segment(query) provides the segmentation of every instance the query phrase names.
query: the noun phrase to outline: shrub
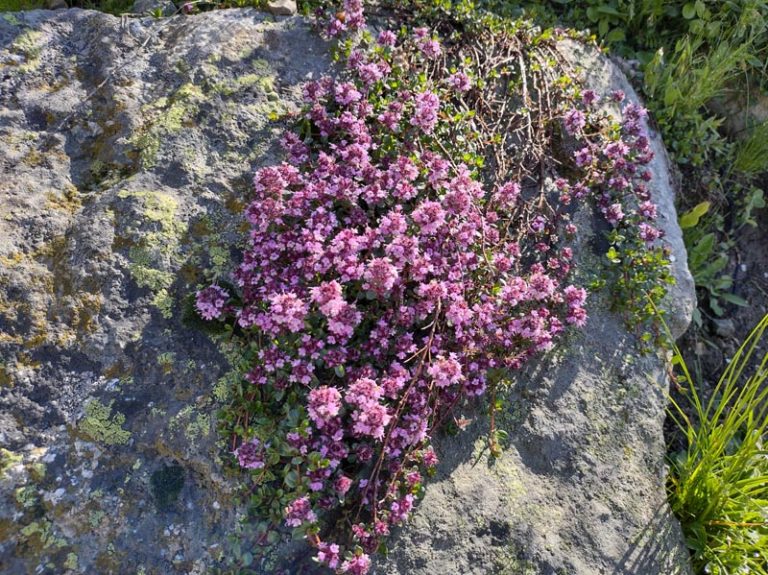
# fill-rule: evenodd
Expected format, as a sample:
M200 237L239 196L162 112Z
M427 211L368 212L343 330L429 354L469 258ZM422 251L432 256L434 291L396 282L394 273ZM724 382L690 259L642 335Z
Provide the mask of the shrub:
M343 9L326 16L325 34L339 39L340 74L308 83L303 91L308 105L296 130L283 137L288 162L256 171L253 198L246 210L249 242L234 276L237 290L216 284L197 292L197 309L204 318L227 322L230 335L240 335L245 355L237 362L244 374L232 406L224 418L232 432L234 457L250 474L250 503L261 520L256 529L266 542L276 542L278 525L289 527L316 547L316 561L343 573L366 573L382 539L407 518L438 460L430 438L461 404L512 376L529 359L551 348L567 326L584 326L586 289L574 282L572 243L579 231L570 216L579 204L590 200L604 217L624 300L631 301L665 274L664 250L655 244L661 233L653 224L656 214L647 185L652 154L643 126L645 110L627 104L620 124L598 109L602 99L554 70L550 55L555 37L522 23L478 18L459 6L454 13L427 5L416 15L431 26L382 32L375 38L365 30L362 6L357 0L347 0ZM618 91L605 97L619 105L625 97Z

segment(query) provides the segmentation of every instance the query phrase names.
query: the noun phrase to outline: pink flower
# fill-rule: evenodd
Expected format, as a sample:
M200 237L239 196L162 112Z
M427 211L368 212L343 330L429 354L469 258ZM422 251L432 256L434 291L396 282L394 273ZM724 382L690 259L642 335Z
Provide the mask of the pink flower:
M653 242L661 236L661 232L657 229L650 225L644 222L639 224L639 235L642 240L649 244Z
M607 207L604 212L605 217L608 222L615 226L624 218L624 214L622 209L622 205L618 203L614 203Z
M310 418L314 421L318 428L322 429L324 425L337 415L341 408L341 394L336 388L327 386L321 386L310 391L308 395L308 410Z
M196 308L198 312L204 319L208 320L219 319L223 314L226 303L230 297L229 293L219 286L213 285L197 292L196 297Z
M577 151L574 155L576 164L578 167L582 167L591 163L593 159L591 151L589 147L584 147Z
M345 83L337 84L335 88L335 97L337 102L342 105L348 105L358 101L362 98L362 94L358 91L352 83L348 82Z
M250 441L243 443L234 451L234 455L237 457L239 465L243 468L248 469L259 469L264 468L265 464L264 455L264 447L259 439L255 438Z
M439 202L427 200L418 205L413 211L412 215L413 221L420 226L421 232L425 235L433 235L442 227L445 222L446 214Z
M597 96L594 91L590 90L585 90L582 94L582 101L585 106L589 107L593 105L597 100Z
M362 321L362 315L353 304L344 303L335 315L328 318L328 328L331 333L340 337L347 339L353 335L355 327Z
M432 133L437 122L438 116L437 116L440 106L438 96L431 92L426 91L415 95L415 109L413 117L411 119L411 124L421 129L424 133L428 134Z
M578 307L583 305L586 300L587 294L585 289L581 288L572 285L568 285L564 290L565 299L569 307Z
M284 329L294 333L302 330L304 326L304 319L308 312L308 306L302 301L292 291L284 294L276 294L269 297L270 307L269 320L273 325L277 327L277 331Z
M646 201L641 203L638 207L638 212L644 217L651 220L657 218L657 210L656 205L649 201Z
M429 468L433 468L439 463L439 459L433 449L430 447L424 451L423 456L422 455L424 464Z
M447 81L452 88L459 92L465 92L471 89L472 85L471 81L468 75L462 72L458 72L448 77Z
M338 544L329 544L325 542L319 542L318 547L317 558L318 562L327 566L331 569L335 569L339 566L340 558L340 549Z
M346 494L349 490L353 484L353 480L346 476L342 475L335 480L334 485L334 489L342 496Z
M419 43L419 48L421 52L426 58L431 59L435 59L441 55L442 51L440 44L437 40L428 38L423 38Z
M284 513L286 520L286 525L290 527L298 527L305 522L314 523L317 519L316 514L312 511L310 502L308 497L304 496L293 501L284 509Z
M399 276L397 269L388 257L382 258L375 258L371 260L367 266L363 276L365 283L363 287L372 291L380 296L387 294L394 286Z
M519 197L521 190L520 185L515 182L507 182L498 189L494 195L494 198L499 207L509 209L515 206Z
M629 147L622 142L618 141L619 142L612 142L605 146L604 151L605 155L609 158L613 159L617 159L625 157L629 152Z
M573 135L582 130L586 124L586 119L584 114L578 110L569 110L564 116L565 127L568 134Z
M382 113L377 117L378 121L385 125L389 131L396 131L399 123L402 117L403 105L400 101L393 101L387 105L386 111Z
M378 43L383 46L395 47L396 42L397 38L394 32L387 30L383 30L378 37Z
M352 419L354 423L353 430L356 434L367 435L379 440L383 440L385 427L390 422L391 418L386 407L377 403L370 403L362 409L357 410L352 413Z
M550 298L555 292L557 286L557 282L547 275L542 273L534 273L529 277L528 284L528 297L531 299L541 301Z
M427 371L437 386L443 388L460 382L463 378L461 365L456 359L456 355L452 354L447 358L439 355L434 362L429 367Z
M574 325L578 327L583 327L586 323L587 318L587 314L585 309L581 307L573 307L569 309L566 318L566 322L570 324Z
M321 312L328 317L336 317L346 304L342 297L342 286L335 280L323 283L310 289L311 301L318 305Z
M341 573L345 575L365 575L370 571L371 563L369 556L363 553L347 560L341 565Z
M377 403L384 390L373 380L368 378L360 378L350 385L345 395L345 400L351 405L362 408Z

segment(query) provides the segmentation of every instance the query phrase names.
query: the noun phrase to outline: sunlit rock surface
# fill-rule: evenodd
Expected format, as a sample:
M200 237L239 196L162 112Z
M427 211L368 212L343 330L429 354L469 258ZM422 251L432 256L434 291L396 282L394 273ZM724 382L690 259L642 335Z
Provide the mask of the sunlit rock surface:
M239 479L220 460L227 449L216 436L217 403L226 392L227 362L205 335L182 322L185 298L203 278L202 268L226 271L254 166L277 162L281 125L272 121L298 106L301 83L329 69L327 48L302 18L278 18L249 10L218 11L192 17L121 19L95 12L69 10L0 15L0 380L0 573L44 573L153 574L212 573L231 552L227 538L237 522L233 495ZM441 440L442 464L412 522L392 540L390 558L375 568L378 574L547 574L610 575L687 573L686 552L664 501L664 449L662 431L666 378L661 359L637 354L637 343L598 295L591 300L591 323L516 381L500 424L510 435L504 457L492 463L485 458L482 414L476 413L465 434ZM671 299L670 323L680 332L689 319L694 299L673 205L673 191L663 148L656 138L655 187L679 282ZM560 51L600 91L630 87L608 60L569 42ZM291 549L283 568L260 566L263 573L311 573L314 567ZM586 236L578 259L585 270L594 269L600 256Z

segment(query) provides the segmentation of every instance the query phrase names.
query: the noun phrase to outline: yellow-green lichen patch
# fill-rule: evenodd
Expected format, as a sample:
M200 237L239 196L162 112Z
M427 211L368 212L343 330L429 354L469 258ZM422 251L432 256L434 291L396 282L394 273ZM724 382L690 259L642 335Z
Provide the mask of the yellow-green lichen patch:
M187 83L179 88L175 93L168 97L162 97L142 108L143 115L146 119L145 123L129 141L137 148L139 159L143 168L147 169L155 166L162 142L165 137L178 133L185 127L190 127L194 125L194 118L204 97L202 90L193 84Z
M50 209L66 212L73 216L82 206L79 192L75 186L70 185L59 191L51 191L46 194L46 207Z
M514 548L515 547L511 545L494 553L494 566L493 575L536 575L539 573L535 564L527 560L520 558L519 551Z
M70 264L70 239L66 234L53 237L34 252L33 259L46 267L34 284L47 296L45 306L34 310L33 317L34 333L24 345L28 348L34 348L47 343L54 343L63 347L69 347L80 341L84 335L94 333L97 328L97 321L103 301L99 282L95 278L77 279ZM51 328L58 323L58 329Z
M63 565L65 569L76 570L78 569L78 557L75 553L69 552Z
M5 363L0 362L0 387L13 387L14 383L13 379L11 375L8 370L8 368ZM3 341L0 337L0 342Z
M82 336L95 331L102 302L100 286L93 277L82 279L76 276L70 266L69 238L65 235L57 235L44 242L30 253L16 252L1 256L0 265L0 282L7 281L3 272L22 265L27 276L26 290L14 292L12 299L5 290L0 290L0 315L9 326L0 336L0 341L23 345L27 349L34 349L48 343L67 348L82 340ZM76 199L70 194L66 210L75 209Z
M3 13L2 18L8 23L15 26L21 26L22 22L13 14L9 12L10 13Z
M45 550L61 548L67 546L68 542L62 537L58 535L52 522L47 519L41 519L41 520L30 523L22 528L19 532L21 537L24 541L24 547L28 550L29 555L33 556Z
M7 255L0 255L0 264L1 264L9 268L16 267L25 261L26 257L24 253L20 252L12 252Z
M173 298L168 291L175 277L172 270L176 267L179 244L185 229L184 224L177 219L178 202L171 194L154 191L122 191L117 194L121 199L134 198L141 202L142 221L135 222L136 228L133 239L127 243L131 245L128 256L130 260L129 270L132 277L140 287L149 288L153 293L153 304L166 319L172 317ZM150 231L138 230L147 227L152 227Z
M163 288L156 293L152 301L153 305L158 309L163 317L167 319L171 318L173 314L172 310L173 302L172 296L168 293L167 289Z
M198 411L192 406L186 406L170 419L168 426L171 431L183 430L184 434L191 446L194 446L199 438L207 437L211 431L211 419L210 414Z
M18 65L18 70L24 73L33 71L40 66L40 56L42 52L42 39L43 35L40 31L32 30L27 30L18 36L9 49L10 52L22 57L24 61Z
M270 71L268 64L261 66L257 66L257 73L246 74L238 77L217 82L211 87L213 91L224 96L231 96L237 94L246 89L252 89L263 95L275 93L275 81L276 77L274 73Z
M77 432L89 440L107 445L119 445L126 444L130 438L130 432L121 428L125 421L125 416L118 412L112 415L112 404L105 405L95 399L88 402L85 407L85 417L78 423Z
M9 469L22 462L23 458L20 454L15 453L4 448L0 448L0 477L3 477L4 475Z
M169 375L173 371L173 367L175 359L175 354L172 352L165 352L157 355L157 362L163 371L164 375Z

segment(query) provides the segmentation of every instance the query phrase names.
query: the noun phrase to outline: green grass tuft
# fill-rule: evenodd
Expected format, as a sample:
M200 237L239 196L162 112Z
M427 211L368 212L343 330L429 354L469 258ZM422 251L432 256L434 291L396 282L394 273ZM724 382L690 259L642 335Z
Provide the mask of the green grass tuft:
M692 554L695 572L710 575L768 575L768 452L764 443L768 426L768 353L756 361L755 351L768 325L767 314L743 343L720 378L709 400L703 401L678 348L674 347L674 363L682 373L677 381L683 385L694 414L693 420L683 405L672 400L670 415L686 438L687 450L671 456L671 469L668 485L669 499L672 509L680 521Z
M763 172L768 171L768 122L764 122L753 129L749 137L743 142L738 147L735 154L734 167L737 171L748 174L757 174Z

